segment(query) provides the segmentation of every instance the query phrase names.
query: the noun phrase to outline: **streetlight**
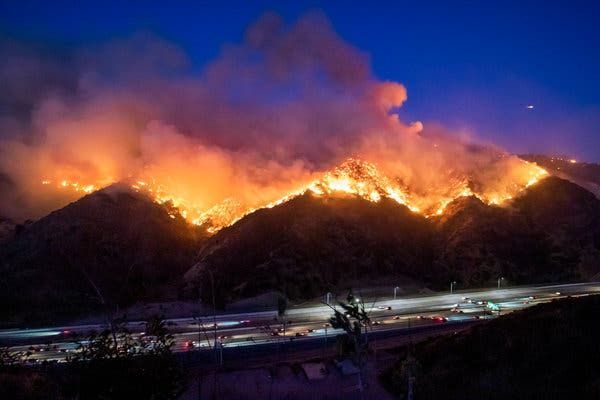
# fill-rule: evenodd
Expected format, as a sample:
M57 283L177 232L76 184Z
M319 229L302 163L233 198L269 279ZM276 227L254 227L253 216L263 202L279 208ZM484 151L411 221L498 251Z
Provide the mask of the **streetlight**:
M332 295L331 292L327 292L326 295L326 304L330 304L330 299Z
M394 300L396 300L397 296L397 290L401 289L397 286L394 288Z
M327 330L330 325L329 323L326 323L322 325L325 329L325 341L323 351L323 358L325 357L325 353L327 345L328 338L327 337Z
M223 364L223 350L224 344L221 338L218 342L219 346L219 365L222 366Z
M497 281L497 287L499 290L501 286L501 282L506 278L502 277L499 277Z
M454 287L457 283L456 281L452 281L450 284L450 292L452 295Z

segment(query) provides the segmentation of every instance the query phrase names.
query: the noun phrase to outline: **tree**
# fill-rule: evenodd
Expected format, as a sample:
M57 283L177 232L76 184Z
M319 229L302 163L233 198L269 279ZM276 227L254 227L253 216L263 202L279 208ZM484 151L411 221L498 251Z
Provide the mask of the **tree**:
M145 322L146 330L144 335L134 337L122 323L98 333L93 333L85 340L80 342L78 354L69 360L73 376L78 378L77 391L74 395L78 397L93 399L117 398L171 399L176 397L181 390L181 372L172 354L173 339L166 326L162 317L152 316ZM113 339L114 334L117 338L116 343Z
M25 353L21 352L14 352L8 347L1 346L0 349L0 372L13 366L17 364L24 359Z
M169 332L166 326L165 320L161 316L154 315L147 319L145 323L146 325L145 333L147 337L152 337L154 340L148 350L148 354L170 356L171 354L171 350L175 342L173 337Z
M366 334L370 321L368 314L366 313L363 301L353 295L351 290L347 296L346 303L338 301L338 305L341 307L342 311L334 307L330 306L335 314L328 320L334 329L342 329L346 332L346 336L352 344L354 349L355 361L359 369L359 388L362 397L363 387L362 370L363 366L362 353L367 347ZM363 326L366 331L363 333Z

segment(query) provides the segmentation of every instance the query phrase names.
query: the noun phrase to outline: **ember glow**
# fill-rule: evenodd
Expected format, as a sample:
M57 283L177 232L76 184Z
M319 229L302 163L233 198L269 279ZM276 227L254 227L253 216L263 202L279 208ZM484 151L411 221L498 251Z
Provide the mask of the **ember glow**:
M82 184L78 182L68 181L70 180L63 179L56 183L51 180L46 179L41 182L44 185L51 185L55 184L57 188L67 188L76 192L80 192L88 194L93 192L99 188L93 184Z
M351 157L337 167L320 175L318 179L289 193L282 193L274 200L265 204L245 205L231 197L206 209L192 199L187 199L168 191L165 187L154 180L147 181L137 180L130 184L132 189L148 195L160 204L169 204L170 209L175 209L184 219L193 224L205 226L209 233L213 233L236 222L244 216L261 208L270 208L283 203L296 196L308 193L318 197L333 196L355 196L373 202L378 202L385 197L405 206L413 212L426 216L441 215L448 204L457 198L465 196L473 196L490 205L499 205L519 194L524 189L534 184L547 175L547 171L532 163L521 161L522 177L507 187L488 191L474 191L466 178L453 183L449 182L449 186L432 191L432 193L446 193L446 195L432 194L428 197L421 196L402 183L401 177L391 178L379 172L374 164ZM62 179L55 188L88 194L97 189L93 184L84 185ZM52 185L52 181L43 180L42 185Z

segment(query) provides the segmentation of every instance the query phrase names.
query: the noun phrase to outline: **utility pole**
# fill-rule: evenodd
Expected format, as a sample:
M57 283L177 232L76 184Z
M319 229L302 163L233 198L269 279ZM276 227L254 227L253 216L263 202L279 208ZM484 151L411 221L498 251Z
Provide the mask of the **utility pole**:
M457 282L456 281L452 281L450 284L450 292L452 295L454 287L455 286Z
M219 339L219 362L220 366L223 366L223 344L222 340Z
M216 398L217 394L218 387L217 378L217 371L222 363L222 354L221 357L221 363L219 363L219 357L217 343L217 331L216 308L216 300L214 286L214 276L211 270L207 266L205 270L208 273L211 286L211 291L213 314L213 352L214 358L213 391L213 398Z
M203 327L203 323L201 317L202 309L201 294L201 290L202 289L198 288L198 296L199 294L198 301L199 299L198 308L198 316L197 320L198 332L198 345L200 346L202 340L201 336L201 332ZM198 373L198 400L202 400L202 377L200 371ZM193 347L193 342L192 345Z
M397 291L399 288L397 285L394 289L394 300L396 300L397 296Z
M411 373L410 376L408 378L408 387L407 400L413 400L413 386L414 378Z
M325 358L326 349L327 345L328 338L327 333L328 335L328 329L329 323L325 323L323 326L325 329L325 340L323 349L323 353L322 357Z
M407 387L407 400L413 400L413 390L416 368L416 360L413 355L412 333L411 332L409 338L408 353L407 358L404 363L405 368L408 372ZM408 320L408 328L410 333L410 317Z

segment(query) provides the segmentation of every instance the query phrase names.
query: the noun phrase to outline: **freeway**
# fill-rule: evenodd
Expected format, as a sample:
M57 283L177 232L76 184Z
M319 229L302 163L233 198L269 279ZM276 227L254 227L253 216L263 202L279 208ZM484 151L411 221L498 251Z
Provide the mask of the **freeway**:
M362 299L371 319L369 334L375 337L389 337L413 329L425 329L429 331L447 325L461 326L562 297L600 294L600 282L543 286L526 286L497 289L486 289L391 299ZM288 309L284 318L285 326L277 317L277 311L266 311L185 318L167 319L167 325L175 340L174 351L180 353L196 351L207 351L215 348L226 349L228 353L245 349L256 351L284 342L297 347L318 341L325 343L341 332L328 327L327 322L332 313L331 307L323 304ZM9 346L13 352L30 352L26 362L35 363L43 361L61 362L78 350L74 335L85 336L91 332L105 329L104 325L92 325L64 326L47 328L0 330L0 345ZM144 336L144 323L140 321L130 321L125 326L136 337Z

